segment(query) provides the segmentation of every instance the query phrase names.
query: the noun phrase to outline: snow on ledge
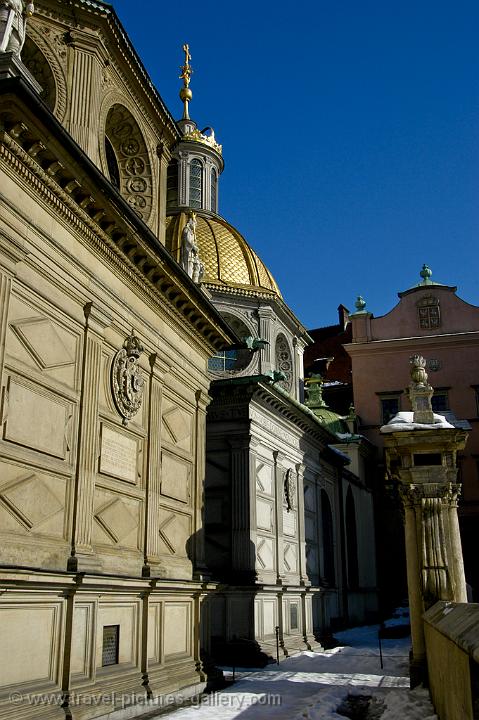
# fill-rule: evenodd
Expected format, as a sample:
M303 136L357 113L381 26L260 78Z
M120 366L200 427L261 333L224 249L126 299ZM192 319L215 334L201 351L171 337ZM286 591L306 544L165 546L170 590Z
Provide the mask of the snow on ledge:
M380 428L380 433L390 433L399 431L449 429L453 429L454 425L450 424L442 415L434 413L434 423L415 423L413 419L414 415L413 411L401 411L394 416L388 423Z

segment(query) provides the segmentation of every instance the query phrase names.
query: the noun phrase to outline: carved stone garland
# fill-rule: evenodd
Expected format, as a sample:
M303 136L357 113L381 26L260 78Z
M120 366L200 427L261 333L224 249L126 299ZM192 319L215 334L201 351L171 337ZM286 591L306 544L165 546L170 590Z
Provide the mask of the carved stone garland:
M290 467L285 473L284 476L284 498L286 506L288 512L294 508L295 496L296 487L295 489L295 481L294 477L293 472Z
M291 389L293 380L293 366L291 353L286 339L283 335L279 335L276 340L276 370L280 371L285 375L285 379L279 383L288 393Z
M113 399L118 412L123 418L123 424L127 425L128 421L139 411L142 403L144 388L144 381L138 361L143 349L139 340L133 333L126 338L122 348L114 356L111 368L111 384Z

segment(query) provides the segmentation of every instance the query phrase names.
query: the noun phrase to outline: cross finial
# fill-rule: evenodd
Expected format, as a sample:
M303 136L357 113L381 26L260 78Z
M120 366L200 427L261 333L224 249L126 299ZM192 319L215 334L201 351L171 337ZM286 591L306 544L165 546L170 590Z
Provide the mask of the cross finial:
M191 75L193 71L191 65L190 66L191 55L189 51L189 45L185 43L182 48L185 54L185 58L184 65L180 67L181 71L180 79L183 79L184 83L184 87L188 88L190 83Z
M193 71L191 65L190 66L191 55L189 51L189 46L186 42L183 46L183 50L185 54L185 58L184 65L180 67L181 73L179 78L183 80L183 86L180 91L180 97L184 104L184 108L183 119L189 119L188 105L192 98L192 92L189 87L191 76Z

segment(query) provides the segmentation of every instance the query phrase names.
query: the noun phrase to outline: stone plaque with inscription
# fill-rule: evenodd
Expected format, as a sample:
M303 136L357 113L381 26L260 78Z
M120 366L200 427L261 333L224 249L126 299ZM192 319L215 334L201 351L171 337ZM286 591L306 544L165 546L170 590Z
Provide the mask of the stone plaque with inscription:
M295 512L290 510L283 509L283 530L284 534L290 536L294 537L296 534L296 519Z
M100 472L117 477L128 482L136 483L137 477L137 456L138 448L137 441L102 424L101 441Z

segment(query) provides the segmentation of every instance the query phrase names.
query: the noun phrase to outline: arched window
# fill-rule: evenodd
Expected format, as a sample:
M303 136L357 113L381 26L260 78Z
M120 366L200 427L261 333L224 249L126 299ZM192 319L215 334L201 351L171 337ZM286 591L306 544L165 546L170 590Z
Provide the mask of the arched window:
M41 97L50 110L54 111L56 100L56 85L54 76L51 68L44 54L31 38L27 37L22 52L22 62L32 74L41 86Z
M210 209L213 213L217 211L217 176L216 169L212 167L210 178Z
M172 160L168 165L167 176L167 207L169 208L178 206L178 163L176 160Z
M346 525L347 547L347 555L348 585L350 589L356 589L359 585L359 569L358 562L357 531L355 505L351 486L349 486L346 499Z
M152 211L153 186L151 168L148 150L141 130L136 120L127 108L119 104L115 104L110 109L106 118L105 133L105 155L104 159L110 180L118 189L121 194L138 216L147 222Z
M111 183L120 191L120 172L118 162L112 145L109 139L105 135L105 149L108 171Z
M321 493L321 508L322 530L323 556L323 576L329 585L335 585L334 541L333 528L333 520L330 502L326 491L322 488Z
M216 375L230 376L245 370L250 364L254 358L252 353L246 349L240 349L238 350L226 350L220 351L208 360L208 370L212 373ZM233 329L239 337L244 338L250 335L251 331L241 319L230 313L222 313L224 318Z
M203 166L200 160L192 159L190 166L189 199L189 206L193 208L202 208L203 186Z

